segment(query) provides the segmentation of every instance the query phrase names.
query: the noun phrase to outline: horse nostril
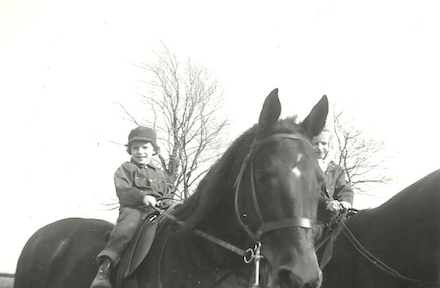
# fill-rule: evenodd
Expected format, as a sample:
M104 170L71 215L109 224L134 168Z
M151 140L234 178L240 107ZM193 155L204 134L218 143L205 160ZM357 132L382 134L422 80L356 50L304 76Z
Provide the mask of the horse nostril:
M323 278L318 277L317 279L311 282L304 284L302 288L319 288L321 287L322 279Z
M322 279L323 278L319 277L314 280L310 282L306 283L301 287L303 288L319 288L321 287Z
M277 287L283 288L292 287L297 288L301 287L300 284L294 274L292 270L288 268L279 268L278 271L277 283Z
M283 288L319 288L322 283L322 273L321 270L317 276L312 279L304 279L300 273L295 273L292 269L288 268L279 268L277 276L276 287Z
M319 273L318 279L317 288L321 287L323 279L323 274L321 270Z
M322 283L323 278L322 271L320 271L319 274L316 279L313 280L308 283L307 283L302 287L305 288L320 288Z

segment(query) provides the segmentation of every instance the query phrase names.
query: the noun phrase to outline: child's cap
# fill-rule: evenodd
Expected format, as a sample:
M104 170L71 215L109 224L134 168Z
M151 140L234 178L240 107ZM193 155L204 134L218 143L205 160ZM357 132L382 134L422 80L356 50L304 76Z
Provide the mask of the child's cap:
M129 144L133 141L144 141L156 143L156 135L155 131L151 128L142 126L140 126L130 131L128 138L128 144Z

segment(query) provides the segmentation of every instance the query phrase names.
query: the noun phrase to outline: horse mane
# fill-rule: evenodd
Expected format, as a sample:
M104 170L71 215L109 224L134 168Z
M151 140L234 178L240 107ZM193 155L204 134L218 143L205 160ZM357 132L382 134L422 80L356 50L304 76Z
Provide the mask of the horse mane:
M259 131L259 126L256 124L246 131L233 142L225 152L213 165L199 183L194 193L184 201L184 204L180 206L175 210L174 215L187 224L184 229L192 229L210 212L215 205L221 201L225 194L233 190L236 178L238 174L231 177L230 176L233 167L237 165L241 165ZM277 133L290 133L301 134L310 140L302 128L297 121L297 117L293 116L282 120L278 120L277 124L264 131L264 137Z

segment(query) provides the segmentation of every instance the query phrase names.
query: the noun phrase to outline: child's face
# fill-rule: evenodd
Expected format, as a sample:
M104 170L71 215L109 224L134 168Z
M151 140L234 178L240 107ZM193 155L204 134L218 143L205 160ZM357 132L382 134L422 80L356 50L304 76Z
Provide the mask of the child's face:
M130 150L133 161L137 163L137 164L144 165L148 164L151 160L155 152L154 149L153 145L149 142L143 141L133 141L130 145Z
M318 159L324 159L327 155L329 151L330 138L330 134L328 132L324 132L319 135L313 138L312 141L312 145L314 149Z

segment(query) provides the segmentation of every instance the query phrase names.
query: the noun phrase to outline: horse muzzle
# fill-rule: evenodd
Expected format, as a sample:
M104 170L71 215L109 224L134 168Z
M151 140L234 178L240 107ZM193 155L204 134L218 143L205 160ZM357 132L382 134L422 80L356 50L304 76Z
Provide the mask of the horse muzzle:
M273 280L268 286L271 288L319 288L322 283L322 273L318 267L318 271L312 271L304 273L295 270L289 267L279 267L275 272L275 276Z
M320 270L316 255L313 246L305 245L306 246L292 248L282 254L280 250L274 255L283 255L279 257L273 257L274 254L270 255L272 259L268 259L271 267L270 277L267 287L272 288L318 288L322 285L323 275L321 270Z

